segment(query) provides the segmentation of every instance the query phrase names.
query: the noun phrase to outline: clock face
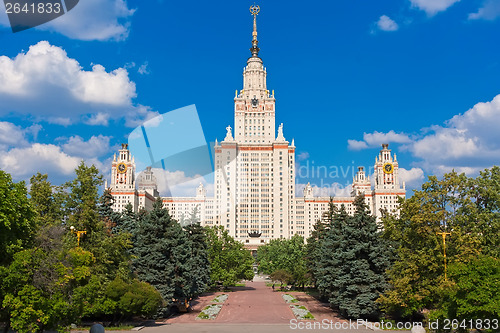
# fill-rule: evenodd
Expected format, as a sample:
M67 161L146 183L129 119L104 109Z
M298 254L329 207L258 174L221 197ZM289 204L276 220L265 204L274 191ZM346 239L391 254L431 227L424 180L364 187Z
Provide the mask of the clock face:
M125 173L127 169L127 166L123 163L119 163L117 167L118 173Z
M254 97L251 101L253 107L256 107L258 104L258 99Z
M383 169L384 173L388 174L392 174L394 170L394 168L392 164L393 163L386 163L383 165Z

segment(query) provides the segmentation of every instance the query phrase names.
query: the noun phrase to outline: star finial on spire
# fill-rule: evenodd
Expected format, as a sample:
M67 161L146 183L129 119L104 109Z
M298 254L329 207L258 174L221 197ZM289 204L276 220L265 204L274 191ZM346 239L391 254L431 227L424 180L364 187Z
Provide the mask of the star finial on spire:
M249 50L252 52L252 56L257 57L260 49L258 48L257 31L257 26L256 17L260 11L260 7L259 6L254 4L250 8L250 12L254 17L253 30L252 37L252 48Z

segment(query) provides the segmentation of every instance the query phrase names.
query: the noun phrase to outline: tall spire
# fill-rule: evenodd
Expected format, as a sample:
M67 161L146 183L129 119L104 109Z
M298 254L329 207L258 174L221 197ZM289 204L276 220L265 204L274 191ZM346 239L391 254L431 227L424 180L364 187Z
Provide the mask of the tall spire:
M258 57L259 47L258 48L257 31L257 24L256 17L260 11L260 7L259 6L254 4L250 8L250 12L254 17L252 39L252 48L250 48L253 57Z

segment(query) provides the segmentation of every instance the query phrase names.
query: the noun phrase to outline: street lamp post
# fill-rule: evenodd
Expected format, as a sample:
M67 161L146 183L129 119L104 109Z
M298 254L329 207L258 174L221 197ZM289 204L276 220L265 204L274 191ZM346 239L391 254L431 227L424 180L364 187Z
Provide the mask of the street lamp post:
M79 248L80 240L80 239L82 235L88 233L85 230L81 231L75 230L77 229L73 226L70 227L71 232L76 234L77 236L78 246Z
M438 232L435 234L442 235L443 245L444 264L444 267L445 281L447 281L447 268L446 251L446 235L451 235L451 233L449 232Z

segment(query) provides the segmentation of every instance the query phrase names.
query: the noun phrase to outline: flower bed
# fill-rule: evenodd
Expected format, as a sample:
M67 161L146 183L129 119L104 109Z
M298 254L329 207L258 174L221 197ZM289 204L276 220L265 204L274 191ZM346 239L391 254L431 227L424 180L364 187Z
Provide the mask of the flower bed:
M201 312L196 318L197 320L204 319L212 320L216 319L216 318L221 310L224 302L227 300L228 296L227 294L221 294L212 300L212 304L205 307Z
M287 302L285 303L295 303L299 301L292 296L288 294L284 294L282 295L283 299Z
M223 303L227 300L228 296L227 294L222 294L218 296L211 302L214 303Z
M217 316L222 308L222 304L213 304L206 306L202 311L196 318L197 319L205 319L214 320Z
M295 316L298 320L311 319L315 319L313 315L310 312L305 306L296 305L292 304L290 307Z

